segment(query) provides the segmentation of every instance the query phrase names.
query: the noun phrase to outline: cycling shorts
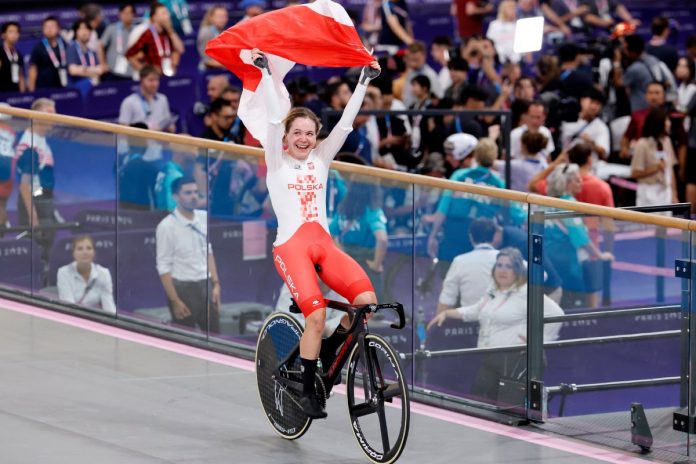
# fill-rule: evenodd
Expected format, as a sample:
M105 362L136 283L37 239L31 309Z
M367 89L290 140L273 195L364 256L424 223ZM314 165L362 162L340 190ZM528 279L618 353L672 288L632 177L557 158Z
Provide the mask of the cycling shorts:
M319 276L325 284L352 303L359 294L375 291L365 271L356 261L336 246L328 232L317 222L308 222L301 225L289 240L274 248L273 253L275 267L289 289L292 296L306 318L315 310L325 308L324 298L317 280L317 264L319 267Z

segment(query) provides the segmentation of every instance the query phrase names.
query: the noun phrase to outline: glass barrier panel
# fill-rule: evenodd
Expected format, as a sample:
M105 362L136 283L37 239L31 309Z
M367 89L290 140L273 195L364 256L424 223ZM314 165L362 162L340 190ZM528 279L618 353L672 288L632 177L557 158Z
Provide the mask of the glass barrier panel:
M416 233L426 237L427 246L416 254L414 296L419 337L415 358L415 386L422 391L456 401L474 402L487 408L507 411L517 415L525 415L526 375L527 274L525 263L527 256L527 208L525 204L473 194L417 186ZM476 176L483 168L467 171L467 176Z
M258 157L209 150L206 165L198 165L205 171L209 184L207 195L207 208L209 220L209 239L212 250L220 288L210 287L210 297L215 300L219 292L219 325L211 328L210 336L222 341L233 342L254 350L258 333L265 318L280 304L289 307L289 292L281 295L282 283L273 263L272 243L275 239L276 222L271 207L265 180L265 166ZM280 299L286 303L278 303Z
M12 290L16 290L29 293L40 286L40 275L38 271L42 269L40 248L31 237L29 225L25 218L20 222L19 209L24 209L19 184L16 179L16 172L13 172L14 161L20 140L24 151L31 148L31 120L20 118L12 118L3 116L0 120L0 286Z
M20 180L20 190L31 193L33 210L29 213L24 207L19 217L28 217L33 226L31 235L40 248L42 266L34 271L39 274L39 284L34 293L40 296L115 316L114 281L116 266L116 248L115 223L111 220L103 220L103 214L113 220L116 204L116 140L114 134L33 120L32 128L32 150L26 150L17 157L17 168Z
M134 318L139 322L199 336L208 336L208 254L207 214L200 200L207 190L207 180L200 166L206 162L205 150L183 145L165 143L132 136L118 136L118 212L117 216L118 268L117 288L119 317Z
M676 458L686 453L687 435L672 430L672 414L687 403L685 382L687 373L688 335L682 323L681 301L688 282L675 276L675 259L690 259L689 234L681 230L608 219L535 207L533 216L543 220L543 260L550 263L559 275L560 289L547 288L545 293L561 302L565 317L545 324L545 331L553 324L562 324L558 341L545 341L545 369L543 379L548 400L546 405L548 418L544 428L613 447L640 450L640 440L632 437L631 422L647 423L654 441L650 447L655 457ZM645 414L645 420L631 419L633 414Z

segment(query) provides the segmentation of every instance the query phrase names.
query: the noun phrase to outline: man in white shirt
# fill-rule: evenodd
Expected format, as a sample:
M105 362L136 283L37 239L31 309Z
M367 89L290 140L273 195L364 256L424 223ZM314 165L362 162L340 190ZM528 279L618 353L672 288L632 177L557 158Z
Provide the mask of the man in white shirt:
M168 299L173 323L198 329L204 332L219 333L220 284L212 250L207 240L207 212L196 209L198 198L198 188L194 178L184 176L175 180L172 185L172 190L177 206L175 210L161 221L156 230L157 269Z
M510 152L512 158L522 158L521 137L526 131L539 132L548 138L548 143L545 149L541 152L542 156L548 158L555 149L553 141L553 137L549 129L544 125L547 113L544 104L539 101L534 101L529 104L527 111L522 116L522 125L512 130L510 134Z
M578 143L585 142L592 148L592 157L593 163L595 166L598 160L606 160L610 152L610 134L608 126L601 120L600 116L604 102L604 96L599 90L592 88L584 93L580 100L581 109L577 122L564 122L561 126L561 141L563 152L567 150Z
M167 97L158 92L160 84L160 71L153 66L147 65L140 70L140 83L139 90L125 98L121 104L118 121L121 124L130 126L136 123L145 123L150 130L175 132L176 128L174 119L171 113Z
M492 277L491 273L499 251L492 246L496 234L500 229L491 218L480 218L474 220L469 229L469 238L474 247L472 251L456 256L447 272L439 299L437 310L438 314L445 310L474 304L482 297L490 284Z
M431 86L431 92L438 98L442 98L444 91L440 86L438 75L426 62L427 55L425 43L417 41L409 45L405 59L406 69L404 73L406 76L403 82L403 87L401 99L406 106L409 107L416 103L416 99L411 93L410 83L415 76L420 75L424 75L430 80Z

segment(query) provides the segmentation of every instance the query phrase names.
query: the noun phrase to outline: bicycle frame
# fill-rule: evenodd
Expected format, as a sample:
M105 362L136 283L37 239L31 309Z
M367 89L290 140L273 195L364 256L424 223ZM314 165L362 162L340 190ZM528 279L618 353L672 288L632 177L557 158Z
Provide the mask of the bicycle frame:
M402 305L397 303L396 304L368 305L356 306L325 299L327 307L345 312L354 317L351 326L345 333L345 338L342 343L340 350L325 373L325 386L328 394L333 387L348 357L358 343L362 358L367 361L368 371L371 375L370 382L374 388L378 388L373 375L372 357L366 355L364 342L365 336L369 331L366 314L377 312L382 309L391 309L398 313L400 323L390 325L397 330L405 327L405 318ZM299 353L299 342L288 355L275 366L275 372L280 372L282 367L289 364ZM279 381L296 393L302 391L302 383L280 376ZM293 302L290 309L291 313L300 313L299 307ZM376 373L383 383L381 372Z

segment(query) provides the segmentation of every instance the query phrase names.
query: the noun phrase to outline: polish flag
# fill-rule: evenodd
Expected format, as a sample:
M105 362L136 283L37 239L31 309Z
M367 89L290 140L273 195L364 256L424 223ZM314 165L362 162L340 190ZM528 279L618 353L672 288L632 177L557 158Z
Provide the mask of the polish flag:
M330 0L318 0L312 3L283 8L248 19L230 28L208 43L205 53L223 65L241 79L243 87L238 113L245 126L255 138L265 145L267 119L263 97L254 93L261 79L261 71L252 64L251 49L257 48L266 54L276 90L279 96L283 114L289 111L291 105L288 92L283 83L283 79L296 63L313 66L334 67L368 66L374 60L361 41L348 14L341 5Z

